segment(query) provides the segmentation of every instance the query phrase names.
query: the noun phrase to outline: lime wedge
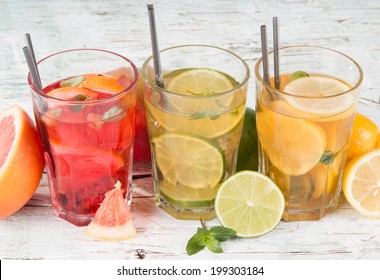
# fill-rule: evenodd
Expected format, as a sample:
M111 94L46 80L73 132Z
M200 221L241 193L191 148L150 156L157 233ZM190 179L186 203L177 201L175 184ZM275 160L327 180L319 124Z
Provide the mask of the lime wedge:
M180 94L186 95L190 95L203 96L212 95L225 92L234 88L234 86L230 79L224 74L218 71L210 69L204 68L198 68L185 71L170 80L167 86L167 90L173 92Z
M294 97L288 96L286 98L289 104L298 109L306 112L318 114L337 114L345 111L354 105L354 94L344 94L339 96L335 96L348 91L351 87L346 83L334 78L322 76L311 76L297 79L290 82L284 87L284 92L294 95Z
M206 139L190 135L170 133L171 134L164 134L153 139L155 157L157 166L160 170L163 176L170 184L175 185L178 183L184 186L195 189L214 188L220 181L224 174L225 158L221 148L210 141Z
M252 171L243 171L235 174L225 181L222 184L218 191L215 201L215 208L216 214L221 224L226 227L233 229L237 232L237 236L242 237L253 237L262 235L272 230L280 221L284 211L285 203L283 194L273 181L266 176L260 173Z

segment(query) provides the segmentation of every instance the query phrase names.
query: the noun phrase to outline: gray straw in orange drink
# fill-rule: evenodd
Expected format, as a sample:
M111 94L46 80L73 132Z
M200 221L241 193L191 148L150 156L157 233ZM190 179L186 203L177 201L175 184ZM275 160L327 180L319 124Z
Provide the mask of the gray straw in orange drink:
M157 34L156 30L155 17L153 4L147 4L147 7L149 16L150 30L152 49L153 61L154 65L155 77L155 84L160 87L164 88L163 76L162 71L160 58L160 54L158 44Z
M277 17L273 17L273 44L274 64L274 80L275 88L278 89L280 88L280 82L281 82L279 70L279 36L278 23L278 19Z
M32 80L37 89L41 92L43 91L43 90L40 77L38 72L37 65L33 57L30 49L29 46L25 46L24 48L23 46L23 52L29 69Z
M265 25L261 25L260 30L261 28L261 38L262 56L263 74L263 76L265 83L270 84L269 77L269 72L268 53L268 48L266 31L266 27Z

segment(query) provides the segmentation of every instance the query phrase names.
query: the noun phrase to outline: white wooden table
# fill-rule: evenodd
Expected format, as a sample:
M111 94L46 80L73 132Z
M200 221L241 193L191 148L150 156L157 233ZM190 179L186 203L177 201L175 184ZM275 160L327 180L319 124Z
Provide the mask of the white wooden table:
M237 239L223 243L224 254L213 254L206 250L191 257L187 257L185 249L188 240L200 225L198 221L176 221L153 204L152 177L134 180L132 211L138 234L136 238L123 242L102 242L93 240L84 233L84 228L76 227L53 215L49 198L46 177L44 176L36 193L26 206L12 216L0 221L0 259L137 259L137 250L143 250L146 259L380 259L380 220L366 218L357 213L343 198L338 209L321 220L312 222L282 222L268 235L250 239ZM160 48L181 44L196 43L216 45L229 49L244 58L253 70L256 59L260 56L259 26L266 23L270 28L272 16L280 16L281 45L308 43L333 48L351 56L361 64L365 74L360 102L359 111L370 117L380 126L379 102L380 85L380 0L255 0L215 1L199 0L187 1L164 0L154 1ZM112 0L107 1L43 0L36 1L0 0L0 111L17 102L32 116L31 99L26 79L27 67L21 50L24 45L23 34L29 32L32 36L37 58L68 48L89 47L108 49L127 56L140 66L151 50L146 2L137 0L132 1ZM253 74L250 76L248 106L253 107L255 91ZM136 174L142 174L145 166L136 166ZM218 225L218 220L207 222L208 226Z

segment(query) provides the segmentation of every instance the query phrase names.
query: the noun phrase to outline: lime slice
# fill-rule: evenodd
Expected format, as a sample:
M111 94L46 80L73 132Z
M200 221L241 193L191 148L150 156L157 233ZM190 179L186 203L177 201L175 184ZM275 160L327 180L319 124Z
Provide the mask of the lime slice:
M243 99L241 105L230 111L215 115L195 117L191 118L191 114L184 116L167 113L157 108L147 101L146 106L148 114L147 120L154 129L152 129L153 132L156 128L158 123L160 128L173 132L177 132L200 135L206 138L216 138L226 134L242 125L245 111L245 99ZM192 108L196 109L198 105L194 102L189 102L186 104L190 106L193 104ZM214 104L210 104L209 108L218 105ZM203 112L208 112L205 110L212 110L210 109L204 109ZM197 111L202 113L202 110ZM196 112L192 113L196 115Z
M351 88L347 83L334 78L322 76L311 76L309 77L299 78L288 83L284 88L284 92L294 95L296 97L287 96L286 98L289 104L298 109L306 112L318 114L336 114L347 110L354 105L354 94L346 94L339 96L335 96L347 91ZM306 99L299 96L307 97Z
M167 90L173 92L180 94L187 95L193 95L202 96L213 95L225 92L234 88L234 86L229 78L224 74L218 71L210 69L204 68L198 68L185 71L171 79L167 86Z
M245 86L227 94L219 94L233 89L238 83L231 77L215 70L203 68L197 68L180 72L176 71L165 75L167 90L178 94L167 97L164 101L164 110L160 109L162 105L158 101L156 107L152 98L152 103L147 102L147 110L154 125L158 124L164 129L175 132L181 132L200 135L207 138L216 138L229 132L241 125L244 116L246 95Z
M192 208L197 207L197 208L204 207L213 207L214 205L214 199L207 200L203 199L200 197L196 200L192 199L186 200L182 198L180 199L176 199L167 195L161 190L160 192L164 199L168 201L171 205L179 206L188 208ZM197 188L193 190L197 191ZM191 193L188 195L191 196ZM195 191L191 192L194 193L194 192Z
M285 205L284 196L278 187L266 176L260 173L252 171L243 171L237 173L222 183L215 200L215 208L216 214L221 224L226 227L233 229L237 232L237 236L242 237L253 237L262 235L272 230L280 221L284 211Z
M219 146L206 139L189 135L171 133L173 134L164 134L153 139L155 158L157 166L160 170L163 176L170 184L174 185L178 184L195 189L214 188L220 181L224 174L224 169L225 161L224 154Z

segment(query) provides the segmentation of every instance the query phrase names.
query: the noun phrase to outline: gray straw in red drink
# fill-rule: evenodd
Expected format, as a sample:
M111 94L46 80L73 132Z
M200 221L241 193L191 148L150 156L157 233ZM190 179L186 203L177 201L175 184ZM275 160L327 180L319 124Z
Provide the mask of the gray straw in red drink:
M269 77L269 71L268 52L268 47L266 31L266 27L265 25L261 25L260 30L261 28L261 38L262 56L263 74L263 76L265 83L270 84Z
M25 42L26 44L29 48L34 64L37 65L37 63L35 55L33 46L30 34L28 33L26 33L25 36ZM37 67L37 71L38 73L38 69Z
M274 80L275 88L278 89L280 88L280 82L281 82L279 70L279 36L278 23L278 19L277 17L273 17L273 44L274 64Z
M152 49L153 61L154 65L155 77L155 84L160 87L164 88L163 76L162 71L160 58L160 54L158 44L158 43L155 20L154 9L153 4L147 4L147 6L149 17L150 30Z
M24 48L23 46L23 51L29 70L33 83L40 92L43 92L43 90L40 77L38 72L37 65L34 60L30 49L29 46L25 46Z

